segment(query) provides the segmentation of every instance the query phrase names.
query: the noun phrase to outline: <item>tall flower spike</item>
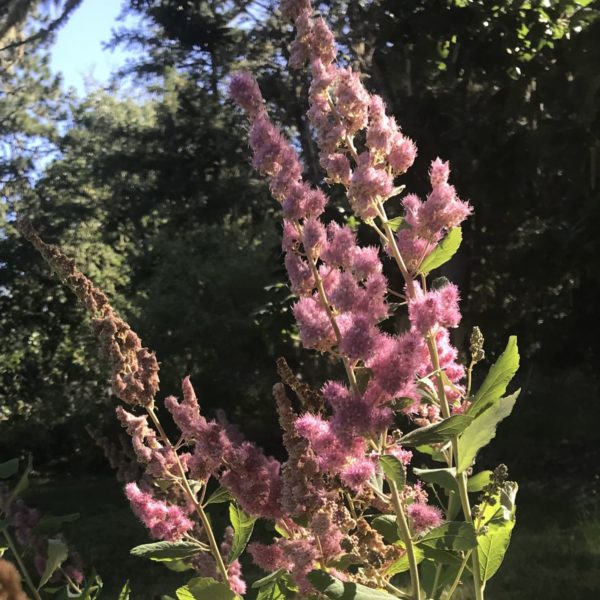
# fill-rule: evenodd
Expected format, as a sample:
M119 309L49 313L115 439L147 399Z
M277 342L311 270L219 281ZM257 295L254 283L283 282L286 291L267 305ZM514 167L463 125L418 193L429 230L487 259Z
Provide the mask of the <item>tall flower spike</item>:
M115 313L105 294L90 281L76 266L74 261L61 252L57 246L44 243L37 234L29 220L19 219L19 229L39 252L46 262L57 275L75 294L91 315L94 330L100 341L100 351L110 363L112 371L112 385L115 395L125 403L146 406L152 405L159 388L158 363L154 354L141 345L141 340L128 324Z

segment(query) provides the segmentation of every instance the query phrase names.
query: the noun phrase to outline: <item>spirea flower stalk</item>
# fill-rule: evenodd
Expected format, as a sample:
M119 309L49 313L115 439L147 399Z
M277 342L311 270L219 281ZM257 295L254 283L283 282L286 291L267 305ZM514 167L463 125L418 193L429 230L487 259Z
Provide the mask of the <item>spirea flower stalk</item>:
M242 437L222 416L213 420L204 415L189 377L182 381L181 399L169 395L163 404L180 433L178 443L171 443L157 415L158 363L127 324L115 314L108 301L58 248L43 243L27 221L21 230L89 311L112 369L114 394L127 406L117 406L117 417L128 435L142 475L125 487L134 512L163 547L185 549L184 566L195 569L204 589L244 596L246 587L238 560L258 519L270 520L278 536L250 543L248 550L255 563L270 575L257 583L263 598L368 597L376 589L378 598L450 599L460 583L470 579L475 599L483 600L486 581L499 569L505 547L515 521L516 484L507 481L504 467L471 475L478 451L494 437L498 423L509 414L519 393L503 396L520 360L514 337L475 393L471 392L473 368L484 359L483 336L477 328L471 337L471 360L464 367L450 334L461 322L459 287L440 277L430 284L427 277L455 253L461 240L460 226L473 211L450 182L450 164L432 156L428 175L431 192L423 199L405 191L402 178L417 157L417 146L387 111L383 99L366 89L360 74L338 61L335 36L307 0L283 0L280 13L295 23L296 36L290 48L290 68L309 68L310 80L308 117L317 141L325 185L342 187L355 218L374 230L381 247L361 245L358 232L347 224L326 219L327 187L310 185L303 177L303 165L295 148L269 116L260 88L250 73L240 72L231 77L230 94L247 115L253 167L268 180L271 194L281 207L283 260L295 301L292 309L302 345L340 362L346 379L325 381L318 390L311 389L280 359L277 366L281 381L272 388L288 459L282 464ZM401 271L407 327L394 331L398 304L389 300L387 272L394 267ZM206 511L209 505L229 500L231 527L224 530L220 546ZM476 506L468 494L484 491ZM192 581L182 594L194 597ZM402 215L389 220L387 208Z

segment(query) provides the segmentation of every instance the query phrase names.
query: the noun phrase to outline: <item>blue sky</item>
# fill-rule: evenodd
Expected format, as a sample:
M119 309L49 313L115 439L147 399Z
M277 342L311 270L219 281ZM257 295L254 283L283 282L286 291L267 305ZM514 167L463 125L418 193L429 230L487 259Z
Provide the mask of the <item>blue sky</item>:
M66 86L72 86L82 95L85 91L85 79L90 75L101 84L106 82L111 72L124 64L128 54L119 48L113 51L102 49L102 43L110 39L112 30L120 25L117 20L121 7L122 0L84 0L80 6L71 17L65 26L59 30L52 52L51 65L54 72L62 72Z

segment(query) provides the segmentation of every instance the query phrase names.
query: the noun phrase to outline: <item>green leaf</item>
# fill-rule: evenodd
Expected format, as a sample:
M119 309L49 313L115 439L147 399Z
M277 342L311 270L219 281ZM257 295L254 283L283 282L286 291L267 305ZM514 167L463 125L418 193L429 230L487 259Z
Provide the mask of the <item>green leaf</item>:
M205 501L203 506L207 506L211 504L223 503L232 500L231 492L225 488L219 487L211 494L209 498Z
M256 518L252 517L247 514L235 503L231 503L229 509L230 521L234 530L234 536L230 552L227 561L230 564L240 556L244 550L251 536Z
M490 407L482 413L477 416L473 421L465 430L458 440L458 460L457 469L460 474L466 469L471 466L479 450L490 442L495 437L497 425L511 413L520 392L519 390L513 394L498 400Z
M451 468L429 469L423 469L413 468L413 473L422 480L428 483L436 484L449 492L454 492L458 493L458 486L456 480L456 469L452 467Z
M8 548L9 547L0 546L0 557L2 557Z
M261 587L257 595L256 600L285 600L287 588L282 584L278 581L275 581L265 586Z
M343 571L347 570L351 565L363 565L364 561L361 557L355 554L348 553L342 555L338 558L334 560L328 561L328 566L335 568L338 570Z
M278 569L272 573L252 583L251 587L254 589L260 588L273 582L280 578L286 571L283 569Z
M469 550L477 545L477 541L474 528L472 524L464 522L455 522L451 521L445 523L426 534L419 542L419 546L428 546L436 549L454 551Z
M392 600L396 598L383 591L372 589L357 583L351 582L343 582L327 573L319 570L313 570L306 576L311 584L319 591L332 600Z
M121 590L120 594L119 592L118 600L129 600L131 591L130 585L128 580L125 584Z
M474 475L467 480L467 488L468 492L477 492L482 491L484 487L490 483L493 472L490 470L484 470Z
M0 479L6 479L11 477L18 472L19 460L20 459L14 458L0 464Z
M455 435L459 434L467 428L473 419L473 417L465 415L454 415L437 423L416 429L403 436L398 442L403 446L417 446L443 442Z
M426 559L439 563L447 565L460 566L462 560L459 555L450 551L432 547L433 546L424 545L419 547Z
M387 223L391 230L395 232L401 229L409 228L410 226L408 225L403 217L399 216L389 220Z
M29 455L27 465L15 487L12 490L8 500L7 505L11 505L12 501L28 488L29 484L29 476L32 470L33 463L32 462L32 457L33 456Z
M237 600L239 597L226 585L217 581L212 578L202 578L198 577L191 580L184 586L177 589L176 594L178 600Z
M193 542L183 541L174 542L163 541L153 543L140 545L135 547L130 550L130 554L134 556L146 558L156 561L168 561L189 558L197 554L202 551L200 547Z
M410 570L408 555L406 552L402 557L387 568L385 572L386 576L391 576ZM415 546L414 549L415 558L417 563L418 564L422 562L425 556L424 552L419 548Z
M385 541L392 544L400 540L400 535L398 529L396 517L395 515L379 515L372 520L371 526L384 537Z
M162 563L168 570L175 572L184 572L195 568L191 564L184 559L175 559L173 560L167 560L157 561Z
M61 530L64 523L76 521L79 517L79 513L74 513L61 516L52 516L50 515L42 516L33 529L35 533L46 535L53 535L57 533Z
M45 567L38 586L38 590L41 588L47 583L54 573L68 557L68 549L64 542L58 539L52 539L48 539L47 559Z
M519 355L516 336L511 336L504 351L490 369L484 381L478 391L467 413L476 416L482 412L489 406L505 394L508 385L519 368Z
M462 241L462 231L460 226L451 229L439 244L424 260L418 270L419 273L428 273L449 261L459 248Z
M491 578L498 570L501 565L508 547L515 522L514 518L500 523L491 523L487 525L487 533L478 537L478 546L477 550L479 559L481 579L485 582Z
M379 457L379 463L388 480L393 481L400 492L405 487L406 486L406 471L404 465L395 456L389 455L385 455Z

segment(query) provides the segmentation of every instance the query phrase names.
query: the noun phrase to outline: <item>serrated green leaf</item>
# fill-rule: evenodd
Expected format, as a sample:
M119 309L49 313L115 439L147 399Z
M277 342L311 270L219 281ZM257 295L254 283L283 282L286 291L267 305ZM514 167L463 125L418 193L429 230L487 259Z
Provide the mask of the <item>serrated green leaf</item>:
M120 592L118 598L118 600L129 600L131 591L130 585L128 580L123 587Z
M395 232L401 229L409 228L410 226L407 224L405 219L401 216L389 220L387 223L391 230Z
M389 455L384 455L379 457L379 463L388 480L393 481L398 489L401 490L406 486L406 471L404 465L395 456Z
M183 572L194 569L193 565L188 562L184 559L176 559L172 560L162 560L156 562L161 562L161 564L169 570L175 572Z
M237 600L240 598L226 585L219 582L212 578L203 578L199 577L191 580L184 586L176 589L177 600Z
M202 551L200 547L193 542L183 541L174 542L162 541L153 543L140 545L135 547L130 550L130 554L134 556L146 558L156 561L166 561L190 558Z
M400 540L400 535L398 529L396 515L379 515L372 520L371 525L377 532L381 534L387 543L392 544Z
M251 587L254 589L260 588L273 582L280 578L286 571L283 569L278 569L272 573L252 583Z
M28 488L29 484L29 476L32 470L33 463L31 454L29 455L27 464L20 478L16 485L12 490L9 497L7 505L11 505L12 501Z
M14 458L0 464L0 479L6 479L11 477L18 472L19 460L20 459Z
M396 561L385 570L386 576L391 576L410 570L410 565L407 552L400 559ZM425 556L424 552L419 548L415 546L413 549L415 557L417 564L420 564L423 560Z
M495 437L498 424L511 413L520 392L519 390L513 394L495 401L493 405L476 417L471 424L467 427L458 440L458 455L457 470L460 474L466 469L471 466L479 450L485 446Z
M435 484L450 492L454 492L458 493L458 486L456 480L456 469L452 467L451 468L429 469L423 469L413 468L413 473L422 480L426 482Z
M468 411L468 414L475 416L481 413L498 399L505 394L508 385L518 370L520 360L516 336L511 336L504 351L490 369L484 381L476 394Z
M58 539L48 539L47 555L47 559L45 567L39 582L38 589L42 588L47 583L54 573L68 557L68 549L64 542Z
M478 537L478 545L477 549L480 567L480 573L482 581L487 581L497 572L503 561L506 552L509 545L511 536L515 523L514 518L500 523L491 523L487 525L487 533Z
M467 428L473 419L473 417L465 415L454 415L437 423L416 429L403 436L398 442L403 446L417 446L443 442L449 439L453 436L459 434Z
M240 556L244 550L251 536L256 518L252 517L244 512L236 503L231 503L229 509L230 521L234 531L234 536L230 552L227 561L230 564Z
M219 487L212 493L208 499L204 502L203 506L207 506L211 504L223 503L232 500L231 492L225 488Z
M458 566L462 563L462 559L458 553L453 553L452 551L444 550L426 545L421 546L416 546L423 552L425 559L432 560L437 563L448 565Z
M340 571L344 571L348 569L351 565L364 565L364 561L359 555L348 553L350 554L345 554L334 560L328 562L328 566L336 569Z
M484 487L490 483L493 472L490 470L484 470L474 475L467 480L467 488L468 492L477 492L482 491Z
M456 551L469 550L473 548L477 545L477 541L474 528L471 523L451 521L445 523L429 532L419 540L419 546L427 546L441 550Z
M372 589L357 583L351 582L343 582L327 573L319 570L313 570L307 576L311 584L319 591L332 600L393 600L396 598L383 591Z
M261 587L257 595L256 600L285 600L286 596L286 590L285 586L281 584L277 581L275 581L263 587Z
M34 532L43 535L53 535L59 532L65 523L76 521L80 517L79 512L60 516L54 516L48 515L42 516L34 528Z
M424 260L418 270L419 273L428 273L449 261L459 248L462 241L462 231L460 226L451 229L439 244Z

